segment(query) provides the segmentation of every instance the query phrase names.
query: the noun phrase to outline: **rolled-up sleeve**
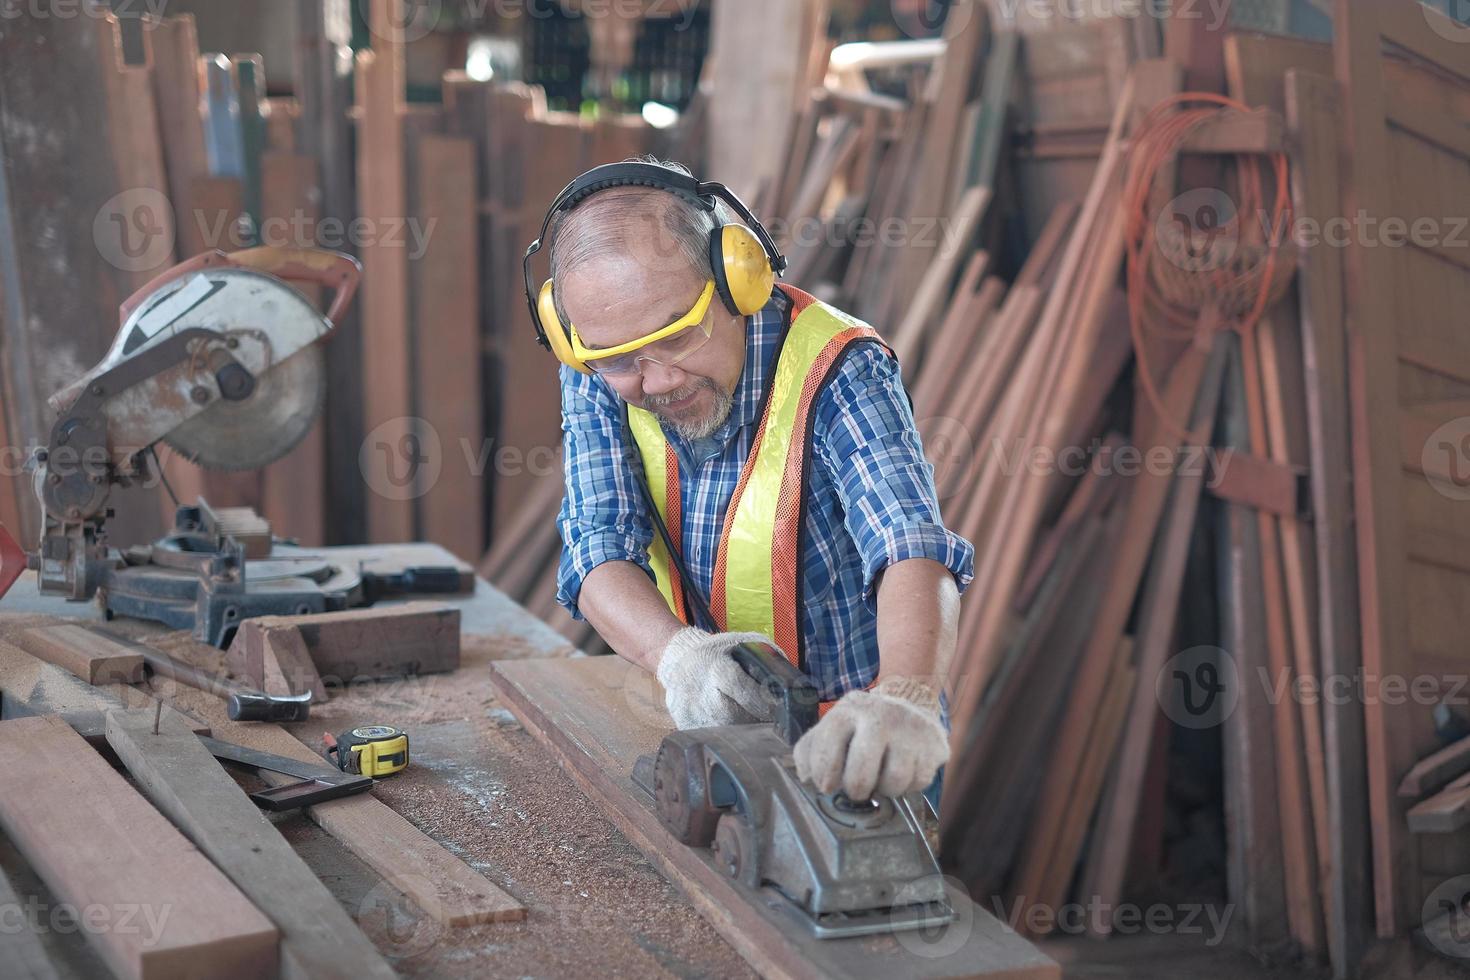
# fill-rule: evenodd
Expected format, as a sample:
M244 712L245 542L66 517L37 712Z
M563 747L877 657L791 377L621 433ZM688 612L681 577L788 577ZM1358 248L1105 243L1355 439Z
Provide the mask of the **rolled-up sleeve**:
M929 558L948 567L962 593L973 578L974 550L970 543L943 525L931 465L927 462L896 361L875 345L867 344L850 351L814 407L813 438L817 456L828 471L843 507L845 524L863 559L864 601L876 609L875 582L880 573L891 564L910 558Z
M618 399L600 380L563 366L560 370L564 448L565 495L558 516L558 526L563 544L557 574L557 601L577 619L582 618L577 604L584 578L597 566L608 561L630 561L640 566L653 578L647 552L653 533L638 487L637 463L624 436Z

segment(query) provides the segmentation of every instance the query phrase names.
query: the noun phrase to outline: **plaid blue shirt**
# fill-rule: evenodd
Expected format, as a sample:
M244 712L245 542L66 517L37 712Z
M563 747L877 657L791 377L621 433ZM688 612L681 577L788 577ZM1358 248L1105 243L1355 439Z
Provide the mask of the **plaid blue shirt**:
M889 564L913 557L931 558L949 567L962 591L973 577L973 547L942 525L931 466L925 458L896 360L874 344L853 347L814 405L814 460L809 469L801 617L807 671L826 701L871 683L879 671L875 579ZM623 430L621 400L603 380L561 367L566 494L557 520L564 545L558 572L558 601L579 619L576 602L584 577L600 563L616 560L635 562L652 576L647 553L654 532L637 482L643 478L637 451ZM725 514L758 427L761 406L790 307L789 299L777 289L765 308L748 318L746 358L727 422L711 436L692 444L665 427L665 434L679 457L684 560L700 594L708 600Z

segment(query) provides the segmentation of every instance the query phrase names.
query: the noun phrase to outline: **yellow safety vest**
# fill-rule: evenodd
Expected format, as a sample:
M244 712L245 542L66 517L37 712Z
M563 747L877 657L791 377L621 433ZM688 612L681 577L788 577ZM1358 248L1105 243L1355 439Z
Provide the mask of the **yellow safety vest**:
M792 300L790 323L779 350L763 416L725 516L708 605L719 630L758 632L770 637L798 669L805 664L800 612L803 501L806 494L806 463L812 452L812 407L847 350L857 343L878 343L886 348L876 331L795 287L778 285ZM655 414L629 405L629 425L641 459L649 493L676 549L682 544L681 503L677 457ZM691 621L678 571L660 537L655 533L649 555L659 590L675 615L688 625Z

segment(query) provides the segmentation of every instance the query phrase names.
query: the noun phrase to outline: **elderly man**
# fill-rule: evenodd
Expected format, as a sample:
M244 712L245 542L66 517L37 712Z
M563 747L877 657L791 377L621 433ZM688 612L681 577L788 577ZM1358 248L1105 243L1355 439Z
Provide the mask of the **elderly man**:
M574 616L587 618L617 654L655 673L679 728L748 723L770 717L763 689L737 666L728 651L742 640L771 642L811 679L823 699L821 719L794 747L798 775L828 794L840 790L855 799L927 790L935 801L948 743L940 689L954 651L959 594L972 576L973 548L942 525L933 483L894 356L871 328L775 279L785 263L767 233L738 199L720 185L700 183L679 166L644 160L598 168L569 185L554 204L526 262L528 299L542 342L560 358L566 493L558 520L563 543L557 598ZM535 290L529 264L543 241L549 241L551 280Z

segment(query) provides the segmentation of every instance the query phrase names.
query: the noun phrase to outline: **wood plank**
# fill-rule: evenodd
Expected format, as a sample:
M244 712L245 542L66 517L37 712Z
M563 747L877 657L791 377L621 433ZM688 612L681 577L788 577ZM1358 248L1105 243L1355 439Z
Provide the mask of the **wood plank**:
M939 315L950 292L961 261L968 252L993 195L989 188L976 187L966 191L955 213L952 226L947 229L946 238L939 250L926 265L923 277L912 300L905 303L906 314L891 335L890 342L901 365L910 365L906 374L913 378L922 347L925 331Z
M485 480L475 464L485 450L481 381L484 346L480 336L478 203L475 144L469 139L428 134L417 142L414 213L424 224L426 238L423 256L413 256L411 266L417 358L415 364L418 414L438 437L443 465L437 470L425 466L419 469L418 501L421 538L442 545L469 562L482 556L485 545Z
M1340 249L1308 249L1299 259L1298 290L1302 336L1310 482L1317 567L1317 641L1323 677L1354 677L1362 666L1357 597L1357 556L1353 512L1343 257ZM1369 848L1363 713L1356 701L1345 699L1323 705L1323 733L1327 767L1329 856L1329 952L1336 977L1355 976L1363 955L1368 928ZM1341 108L1336 84L1324 64L1322 73L1291 68L1286 72L1285 111L1293 151L1292 202L1299 219L1323 222L1342 212L1337 129ZM1317 49L1324 63L1329 51Z
M1373 288L1370 284L1396 281L1398 262L1387 251L1356 240L1345 251L1345 305L1349 332L1353 458L1363 662L1364 673L1375 678L1413 675L1405 596L1404 511L1401 496L1396 290ZM1394 181L1388 160L1383 35L1412 20L1428 31L1421 5L1403 0L1336 0L1334 15L1336 77L1343 91L1339 154L1343 169L1341 214L1395 215ZM1409 883L1417 880L1415 854L1406 841L1403 807L1393 794L1397 781L1417 760L1409 705L1387 705L1373 684L1365 693L1365 723L1376 922L1380 938L1394 937L1419 911Z
M243 620L237 635L246 634L229 648L227 661L231 670L255 684L264 684L263 660L257 660L255 651L264 649L262 635L283 629L299 630L322 681L330 687L338 687L364 680L453 671L460 664L460 612L456 607L434 602L411 602L378 607L353 609L303 616L264 616Z
M370 794L359 794L307 808L306 814L352 853L415 902L434 920L449 927L479 923L521 921L527 912L520 903ZM321 756L277 724L229 721L224 703L192 689L180 688L170 693L170 701L208 720L216 738L305 762L325 765ZM274 786L293 781L291 777L262 772L265 781Z
M147 30L151 33L152 81L167 173L168 189L175 217L175 226L181 231L191 220L191 180L208 173L201 114L202 95L200 85L200 49L193 14L185 13L145 22ZM179 259L189 257L181 234Z
M154 708L154 699L140 689L120 684L106 684L96 687L8 642L0 641L0 719L42 714L59 714L94 745L104 742L102 724L107 711L145 707L151 712ZM210 727L194 718L178 713L178 720L197 734L210 735ZM165 718L177 714L174 708L165 706L162 713Z
M1437 789L1464 773L1470 770L1470 736L1451 744L1419 761L1405 776L1398 786L1397 794L1402 799L1417 800L1427 793Z
M32 929L26 918L22 917L18 926L11 924L0 930L0 962L5 963L8 974L16 980L59 980L59 976L47 956L36 931ZM21 909L22 904L7 876L0 870L0 910Z
M62 625L28 630L19 638L20 645L28 652L68 671L92 685L112 683L130 684L142 682L144 675L144 658L133 649L78 626Z
M96 905L120 915L129 908L158 917L156 930L86 929L83 935L121 978L277 976L279 931L198 850L97 754L60 717L45 716L0 721L0 753L8 760L0 772L0 825L58 898L82 910Z
M166 721L155 732L151 711L109 712L105 737L145 794L279 929L281 977L350 980L359 977L388 979L397 976L345 910L279 832L190 730Z
M1174 649L1181 596L1205 474L1202 466L1176 471L1168 507L1156 537L1137 617L1138 628L1136 676L1143 680L1131 688L1131 702L1119 724L1122 730L1116 750L1117 766L1110 791L1102 807L1081 878L1080 893L1109 910L1116 908L1122 894L1137 829L1138 815L1159 715L1158 693L1154 683ZM1202 391L1189 444L1199 447L1209 446L1215 424L1221 389L1215 382ZM1088 932L1106 936L1113 929L1110 911L1102 917L1089 917Z
M1453 833L1470 824L1470 788L1462 787L1443 791L1409 808L1407 812L1408 829L1412 833Z
M1383 5L1380 26L1384 39L1445 70L1459 76L1461 80L1470 81L1470 48L1464 44L1470 29L1432 6L1410 1L1391 0Z
M369 13L376 50L357 52L358 119L358 214L382 229L408 214L404 133L405 76L403 45L392 25L404 23L403 0L372 0ZM363 426L369 437L397 447L413 414L410 366L413 362L409 317L409 276L406 250L381 233L359 250L363 266L361 303ZM415 539L413 500L402 494L373 491L371 478L366 500L367 540L381 542Z
M753 901L717 867L709 852L680 844L660 823L646 794L631 783L631 771L638 756L653 751L672 728L653 677L619 657L492 663L492 679L503 700L617 826L686 895L759 974L772 977L1004 977L1015 980L1035 977L1060 978L1059 967L955 889L949 896L971 927L954 953L935 957L928 943L912 935L903 942L890 934L854 939L815 940L786 910ZM944 942L960 942L961 931L943 931Z
M329 698L301 631L295 626L262 626L257 619L247 619L237 631L226 656L231 671L246 684L258 690L277 695L293 695L312 692L314 702L323 703Z
M264 468L261 480L260 514L270 521L274 535L294 539L307 546L321 546L327 542L327 444L325 419L318 419L306 437L287 455ZM260 157L262 245L315 246L324 195L317 158L305 155L271 150ZM321 308L321 288L299 282L295 287ZM344 328L338 323L330 344L325 345L324 355L337 343ZM327 378L329 397L339 396Z
M1280 821L1276 800L1276 759L1272 705L1267 692L1259 684L1241 683L1238 707L1224 721L1222 737L1225 776L1226 862L1228 896L1241 907L1247 947L1265 952L1288 942ZM1268 669L1265 654L1264 600L1261 594L1260 541L1253 514L1247 507L1225 504L1217 544L1222 646L1231 657L1240 677L1246 678ZM1233 416L1228 413L1223 421L1228 444L1245 445L1246 439L1243 407Z

